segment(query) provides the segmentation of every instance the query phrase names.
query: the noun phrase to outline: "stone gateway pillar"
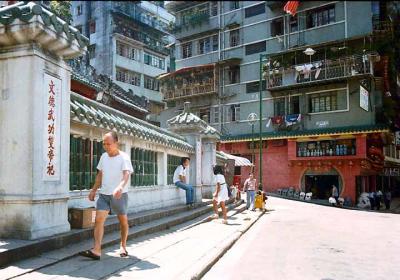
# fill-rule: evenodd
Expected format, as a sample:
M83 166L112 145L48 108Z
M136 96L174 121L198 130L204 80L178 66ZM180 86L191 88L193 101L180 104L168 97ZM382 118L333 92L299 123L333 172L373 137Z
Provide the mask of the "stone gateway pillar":
M78 31L39 5L32 2L26 3L21 2L0 9L0 190L0 238L34 239L69 231L67 200L69 195L69 179L70 71L64 60L80 55L84 52L88 42Z
M190 102L185 102L183 112L167 121L169 129L174 132L185 137L188 142L195 148L195 154L191 157L190 170L190 183L196 187L196 202L200 202L203 197L211 197L211 191L214 176L212 170L212 166L216 164L215 153L216 141L219 139L220 135L217 130L210 126L204 121L194 114L190 112Z

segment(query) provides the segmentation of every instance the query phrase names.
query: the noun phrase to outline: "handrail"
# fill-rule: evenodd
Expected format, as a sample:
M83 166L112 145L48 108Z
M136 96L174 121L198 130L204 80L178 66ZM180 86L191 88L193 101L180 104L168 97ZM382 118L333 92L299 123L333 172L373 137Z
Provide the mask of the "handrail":
M337 78L341 78L363 74L371 74L371 57L376 54L367 54L365 55L353 55L333 60L329 59L311 62L312 68L308 71L295 72L293 83L287 85L301 84L306 82L318 81ZM285 74L289 72L293 75L293 70L295 71L301 67L309 67L310 63L304 63L285 68L271 69L268 74L269 80L267 87L270 88L284 86L283 83ZM319 64L319 67L314 66Z

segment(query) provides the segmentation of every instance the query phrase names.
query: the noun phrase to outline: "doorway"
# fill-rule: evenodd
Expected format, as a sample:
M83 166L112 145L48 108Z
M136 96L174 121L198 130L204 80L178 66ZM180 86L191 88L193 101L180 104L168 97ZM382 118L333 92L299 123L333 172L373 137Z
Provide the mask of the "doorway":
M337 175L305 175L305 189L306 193L308 192L312 192L314 197L318 199L327 199L331 196L332 190L332 185L334 185L339 188L338 189L340 194L339 181L339 176Z

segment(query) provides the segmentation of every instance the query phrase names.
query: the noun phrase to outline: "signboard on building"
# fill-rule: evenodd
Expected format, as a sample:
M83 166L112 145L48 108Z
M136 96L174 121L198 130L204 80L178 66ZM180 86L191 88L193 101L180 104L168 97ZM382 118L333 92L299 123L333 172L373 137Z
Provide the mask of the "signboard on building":
M395 144L398 148L400 145L400 131L396 131L395 134Z
M318 121L316 122L316 126L320 128L329 126L329 121L325 120L327 121Z
M367 90L362 86L360 84L360 107L366 111L369 111L369 94Z
M383 173L384 176L400 176L400 168L384 168L382 173Z
M60 146L61 116L60 118L61 110L61 80L55 77L45 73L44 76L44 92L43 92L45 100L44 113L43 150L43 161L44 159L43 178L44 181L56 181L60 180Z

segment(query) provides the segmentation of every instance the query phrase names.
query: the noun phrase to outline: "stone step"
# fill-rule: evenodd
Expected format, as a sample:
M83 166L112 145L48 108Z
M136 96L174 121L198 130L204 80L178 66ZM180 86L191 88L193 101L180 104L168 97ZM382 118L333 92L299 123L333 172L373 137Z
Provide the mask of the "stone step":
M79 242L93 237L93 228L87 228L85 229L71 229L71 231L45 238L30 241L6 240L0 240L5 243L10 243L5 250L0 251L0 268L10 263L32 257L43 253L49 251L61 248L69 244ZM139 225L187 211L189 208L185 204L180 206L177 206L140 212L140 213L129 214L128 217L130 227ZM109 216L105 224L104 234L119 230L119 223L117 218L114 214L113 216ZM202 202L196 204L195 208L201 208L211 204L212 200L203 200Z
M212 210L211 200L203 203L199 206L193 209L187 209L187 207L173 207L176 208L183 208L182 212L177 209L168 209L167 214L161 214L157 211L150 211L154 213L146 213L150 216L157 217L152 220L143 217L143 215L134 215L130 216L130 224L136 224L130 230L128 239L132 239L171 228L172 227L195 219L211 212ZM26 258L28 254L22 253L23 257L20 256L18 263L2 269L2 277L6 275L6 279L12 278L46 267L75 256L82 250L89 249L93 246L93 242L92 238L93 230L88 228L92 233L87 235L90 237L77 242L77 240L67 243L51 251L48 248L35 258ZM112 231L108 228L108 233L104 235L103 244L103 248L109 246L117 244L120 242L119 226L115 228L118 230ZM243 211L234 209L242 204L243 200L238 202L229 204L228 209L232 210ZM107 226L114 225L111 218ZM209 218L207 217L199 222L203 222ZM20 248L20 252L28 250ZM9 264L16 261L8 261ZM44 246L39 244L37 246ZM188 226L192 227L193 225Z

